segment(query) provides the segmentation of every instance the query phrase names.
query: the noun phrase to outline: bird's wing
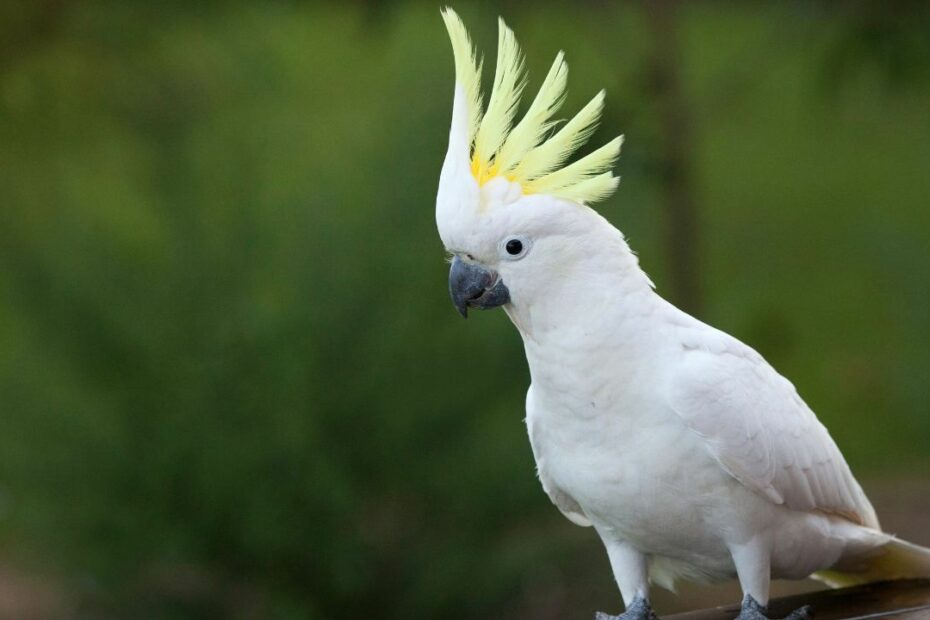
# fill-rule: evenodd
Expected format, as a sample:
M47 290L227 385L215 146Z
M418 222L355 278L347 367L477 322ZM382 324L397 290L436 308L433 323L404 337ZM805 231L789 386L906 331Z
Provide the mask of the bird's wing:
M724 469L741 483L775 503L800 511L817 510L842 516L854 522L879 529L875 512L828 432L801 398L791 383L780 375L753 350L715 329L711 337L714 346L685 347L681 363L673 371L669 393L670 406L692 430L704 439L709 450Z

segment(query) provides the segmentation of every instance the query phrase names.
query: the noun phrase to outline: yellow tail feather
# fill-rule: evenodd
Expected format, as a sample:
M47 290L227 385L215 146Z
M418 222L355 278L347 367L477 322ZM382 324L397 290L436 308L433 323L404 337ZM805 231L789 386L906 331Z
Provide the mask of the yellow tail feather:
M868 557L863 566L820 571L811 576L816 579L834 588L849 586L878 581L912 578L930 578L930 549L913 544L897 538L891 538L886 544L877 549L876 553Z

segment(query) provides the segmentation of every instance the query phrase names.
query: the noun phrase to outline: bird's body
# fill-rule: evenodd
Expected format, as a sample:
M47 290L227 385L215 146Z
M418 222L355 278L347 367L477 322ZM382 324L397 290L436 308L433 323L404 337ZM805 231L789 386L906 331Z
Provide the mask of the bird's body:
M482 119L478 66L463 26L453 12L444 12L455 52L457 76L449 148L440 179L436 218L443 244L453 256L449 288L458 311L502 306L522 336L532 381L526 398L526 423L540 481L554 504L576 525L593 526L604 543L628 612L623 618L652 618L648 597L650 581L671 588L677 579L712 581L738 577L745 596L740 618L758 620L768 599L770 578L802 578L815 573L832 585L909 576L930 576L930 552L882 533L874 511L830 435L791 385L749 346L679 310L658 295L620 231L584 204L612 192L618 180L606 171L620 151L619 138L564 168L564 159L590 132L604 98L601 94L551 137L549 117L559 105L567 71L561 52L524 119L509 128L522 86L522 59L512 33L503 24L494 91ZM804 609L791 617L806 618Z
M802 578L887 540L835 513L861 513L863 521L877 527L872 509L831 439L789 383L748 346L682 312L657 295L618 232L592 212L593 234L605 236L604 250L617 256L591 257L601 263L617 263L617 269L604 271L600 283L572 280L571 304L534 305L506 310L523 337L532 383L527 395L526 425L543 488L560 510L577 525L593 525L606 543L628 546L645 556L650 580L671 587L677 578L716 581L736 576L732 549L749 544L764 531L774 577ZM750 466L768 457L765 475L798 469L797 486L826 479L843 490L845 505L817 507L813 496L830 494L812 487L804 512L784 505L747 486L724 468L709 446L715 437L698 432L675 405L702 388L724 396L728 390L745 389L749 398L779 398L791 409L779 420L764 420L772 429L744 432L745 456ZM788 462L783 454L765 455L761 446L775 432L794 442L802 432L822 443L819 462ZM799 493L786 486L782 494Z

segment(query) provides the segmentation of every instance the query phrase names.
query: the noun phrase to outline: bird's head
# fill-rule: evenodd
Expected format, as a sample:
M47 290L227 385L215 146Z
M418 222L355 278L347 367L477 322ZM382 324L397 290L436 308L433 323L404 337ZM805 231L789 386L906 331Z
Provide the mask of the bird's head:
M619 243L621 254L630 255L620 233L586 205L611 195L619 182L610 170L619 154L622 136L568 165L564 162L593 133L603 107L603 90L564 125L552 119L564 100L568 68L560 51L536 96L521 121L513 121L525 82L522 56L511 30L500 20L498 56L493 89L485 109L480 92L480 65L461 19L449 8L442 13L452 43L456 70L452 118L448 150L441 173L436 210L437 226L444 245L452 256L449 284L452 301L464 317L470 307L485 309L508 304L516 305L537 303L568 282L585 286L584 267L616 250Z

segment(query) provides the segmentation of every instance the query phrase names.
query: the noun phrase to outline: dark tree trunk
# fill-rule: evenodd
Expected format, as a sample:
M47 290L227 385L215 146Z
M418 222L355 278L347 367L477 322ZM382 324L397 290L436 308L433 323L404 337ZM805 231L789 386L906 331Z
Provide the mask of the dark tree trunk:
M669 273L671 280L671 300L682 309L692 313L699 312L702 306L702 293L700 281L700 263L698 210L690 157L693 152L693 123L680 76L680 51L677 27L677 2L673 0L651 0L642 3L651 39L651 50L647 59L649 80L658 115L660 142L659 169L661 190L664 194L665 239Z

